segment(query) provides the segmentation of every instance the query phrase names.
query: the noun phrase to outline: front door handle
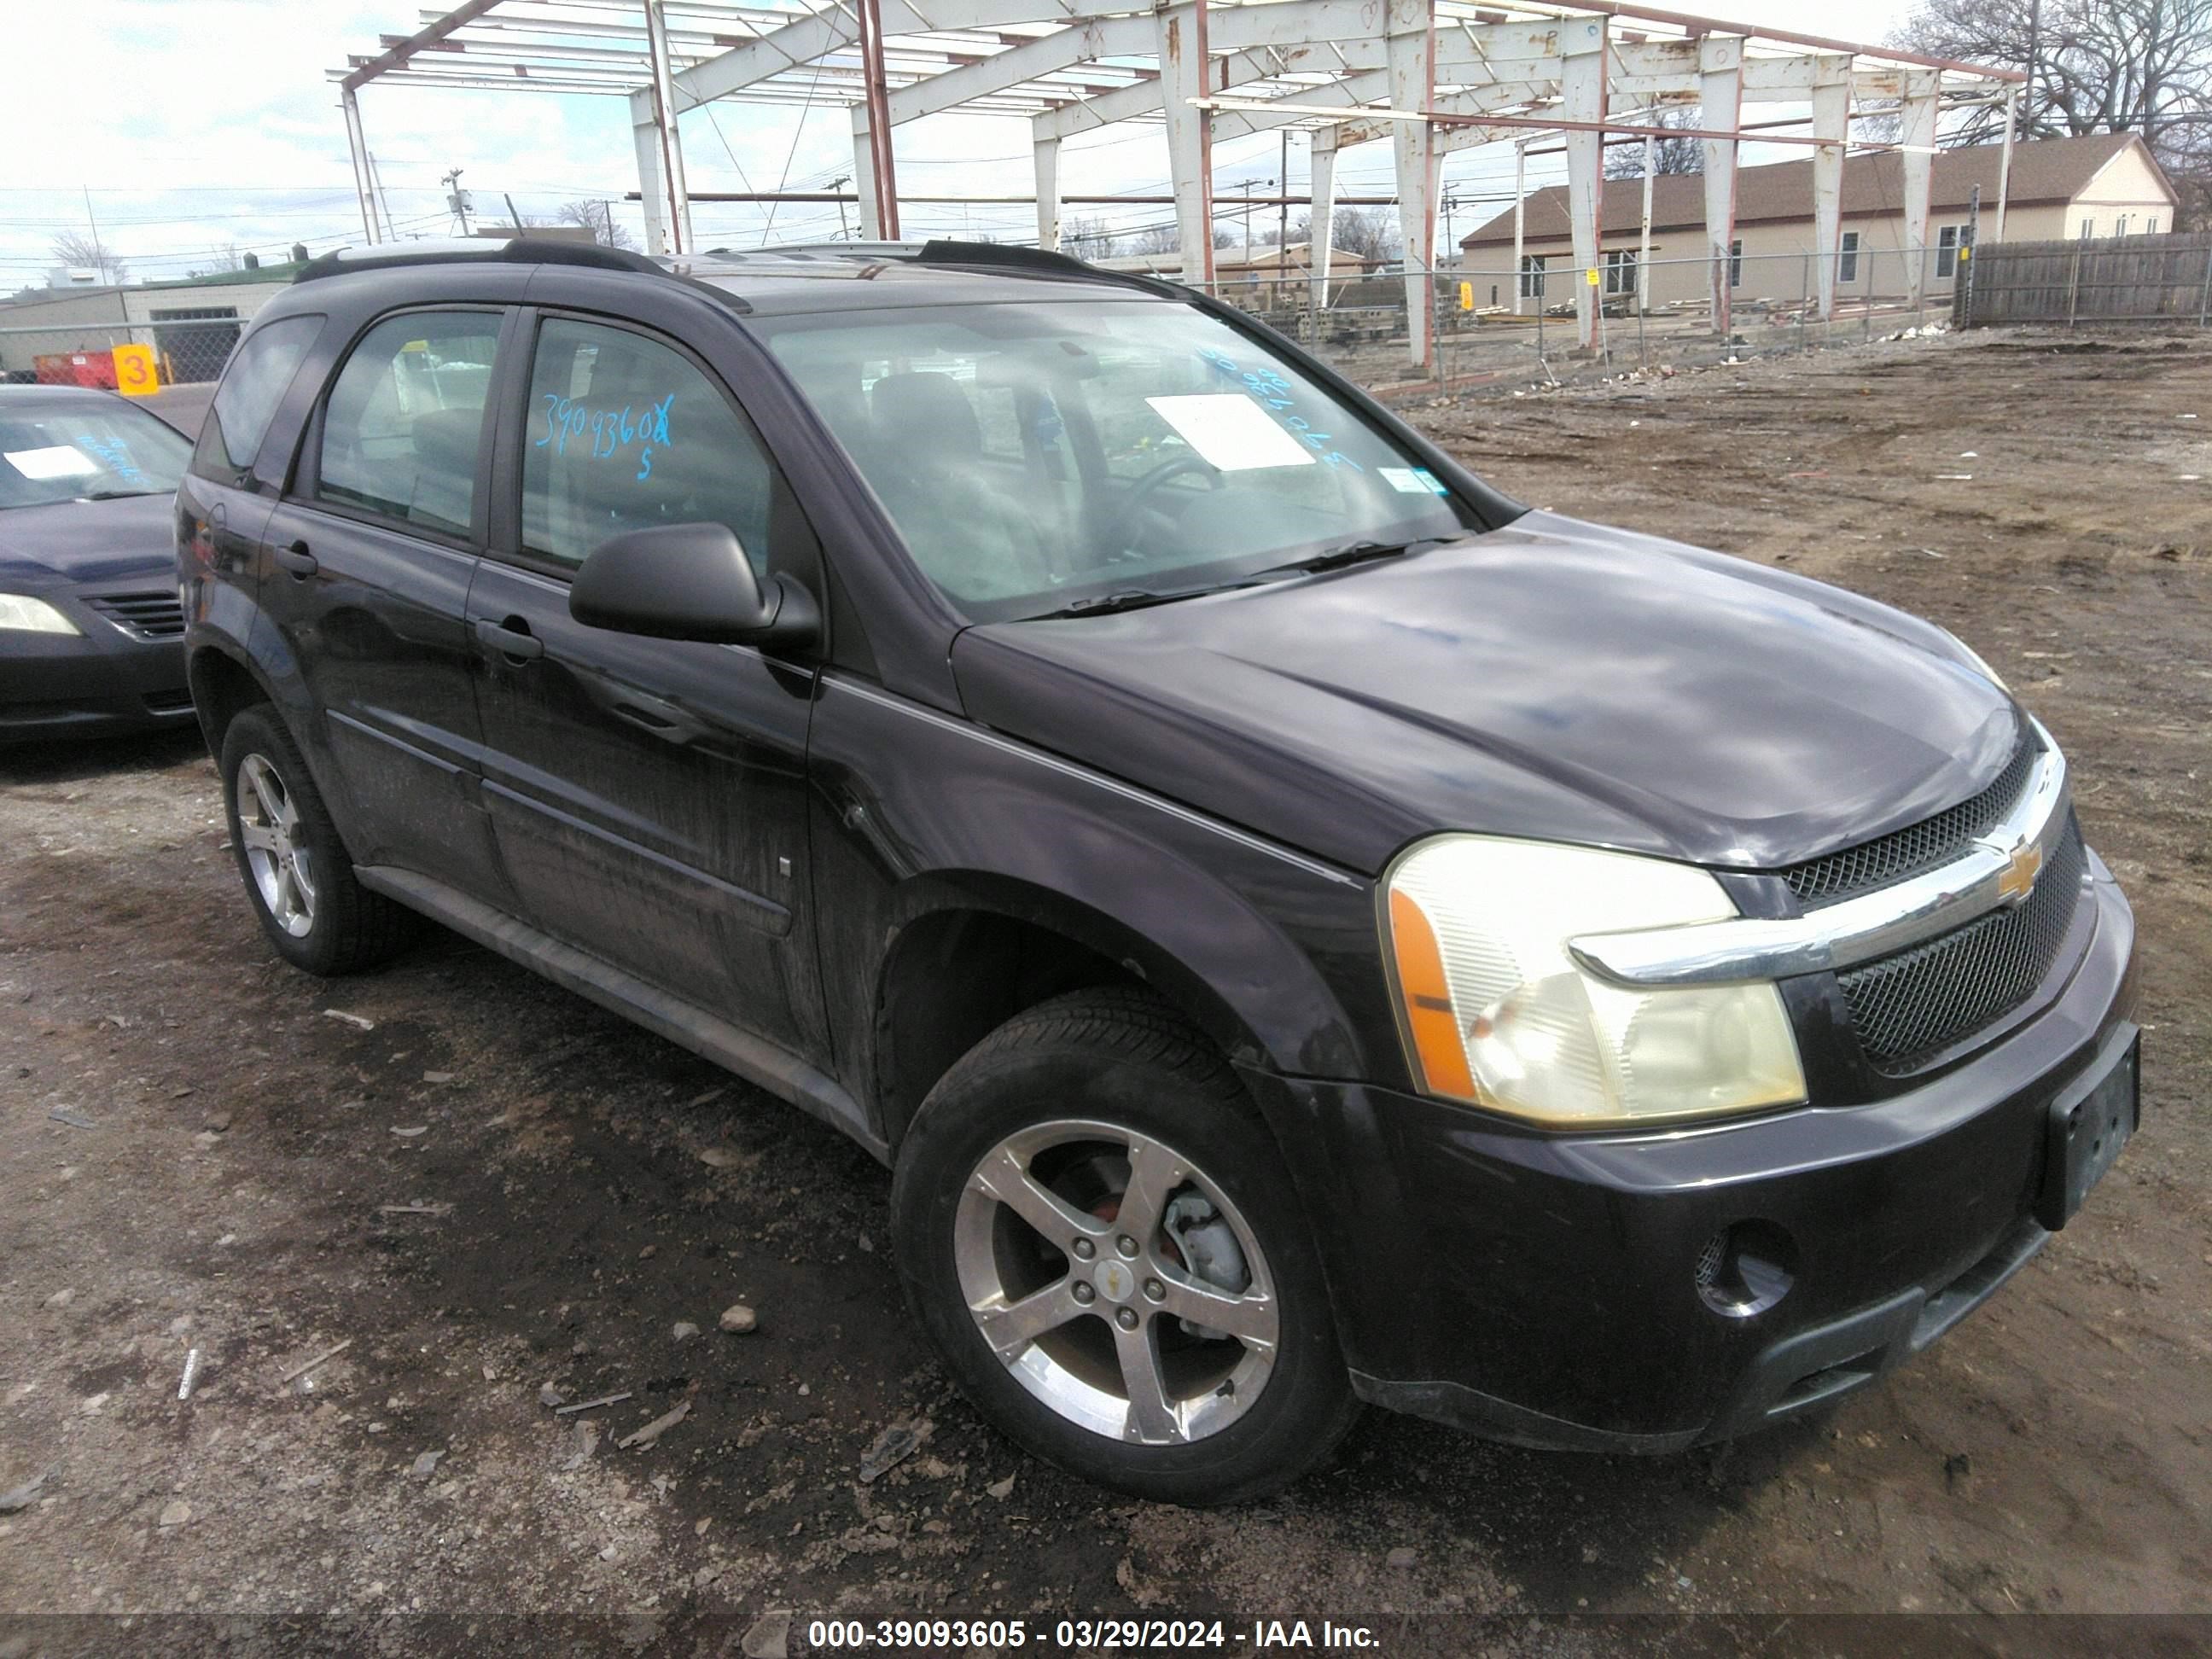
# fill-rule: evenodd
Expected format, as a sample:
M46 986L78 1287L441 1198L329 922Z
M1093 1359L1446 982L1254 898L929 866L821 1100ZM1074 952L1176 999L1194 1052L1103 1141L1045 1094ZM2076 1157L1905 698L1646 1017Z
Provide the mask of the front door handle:
M273 556L277 565L298 579L303 580L313 576L319 569L319 562L304 541L295 541L288 546L277 548Z
M542 657L544 645L530 632L526 621L520 617L509 617L501 623L481 617L474 624L474 632L481 643L517 665Z

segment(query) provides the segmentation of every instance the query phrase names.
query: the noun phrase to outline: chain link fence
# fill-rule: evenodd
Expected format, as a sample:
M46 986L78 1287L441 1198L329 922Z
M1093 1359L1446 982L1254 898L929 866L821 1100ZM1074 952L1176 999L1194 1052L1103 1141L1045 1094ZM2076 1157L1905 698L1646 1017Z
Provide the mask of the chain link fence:
M1525 272L1513 271L1510 256L1425 271L1432 301L1431 361L1425 368L1412 361L1406 283L1401 269L1331 279L1325 292L1302 270L1216 282L1208 291L1261 319L1384 398L1430 397L1492 386L1552 382L1575 376L1728 361L1948 326L1960 261L1953 246L1912 251L1851 249L1839 256L1830 314L1820 315L1817 256L1808 253L1741 255L1730 261L1730 327L1725 338L1717 331L1711 297L1712 262L1704 258L1640 261L1611 250L1598 269L1599 327L1595 348L1583 349L1576 317L1577 289L1589 281L1565 255L1533 256Z
M245 325L230 307L177 307L173 315L158 313L148 322L74 323L0 326L0 378L9 383L71 385L114 389L119 381L113 349L126 344L150 347L161 386L210 382L217 378Z

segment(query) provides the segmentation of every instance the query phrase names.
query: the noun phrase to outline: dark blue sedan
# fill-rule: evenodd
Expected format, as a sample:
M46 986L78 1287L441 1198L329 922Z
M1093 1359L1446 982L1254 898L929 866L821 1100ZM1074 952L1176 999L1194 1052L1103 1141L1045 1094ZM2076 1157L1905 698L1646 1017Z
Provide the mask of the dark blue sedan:
M0 743L188 724L193 714L185 675L171 522L173 494L191 447L174 428L113 393L71 387L0 386Z

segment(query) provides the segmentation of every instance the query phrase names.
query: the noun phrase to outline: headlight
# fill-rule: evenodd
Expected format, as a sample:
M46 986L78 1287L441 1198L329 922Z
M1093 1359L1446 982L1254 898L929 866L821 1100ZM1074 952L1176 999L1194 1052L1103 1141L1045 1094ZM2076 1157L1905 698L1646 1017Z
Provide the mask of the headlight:
M40 599L26 596L0 593L0 629L51 634L77 635L81 631L59 610Z
M1687 865L1583 848L1452 834L1423 842L1398 860L1387 879L1389 944L1413 1068L1425 1091L1549 1125L1615 1127L1746 1111L1802 1101L1807 1097L1801 1061L1778 990L1770 982L1637 990L1614 985L1580 969L1568 948L1573 936L1724 920L1739 913L1712 875Z
M1946 630L1947 635L1956 648L1974 668L1999 689L2009 694L2009 688L2002 678L1982 656L1955 635Z

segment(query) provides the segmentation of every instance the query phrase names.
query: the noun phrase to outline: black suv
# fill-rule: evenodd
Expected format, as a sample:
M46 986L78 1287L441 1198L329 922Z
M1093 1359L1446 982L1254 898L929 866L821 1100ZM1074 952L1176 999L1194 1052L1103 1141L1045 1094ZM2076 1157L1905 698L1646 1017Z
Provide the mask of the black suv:
M281 955L325 975L377 959L418 911L720 1063L853 1136L892 1167L893 1244L915 1311L979 1408L1027 1447L1100 1481L1154 1498L1217 1502L1276 1487L1324 1457L1364 1400L1536 1446L1669 1451L1812 1409L1903 1361L1983 1301L2071 1215L2136 1122L2131 912L2076 827L2060 750L1974 654L1936 626L1794 575L1511 503L1331 371L1231 307L1046 253L941 243L649 260L524 241L324 257L260 316L226 374L176 511L191 678L251 904Z

